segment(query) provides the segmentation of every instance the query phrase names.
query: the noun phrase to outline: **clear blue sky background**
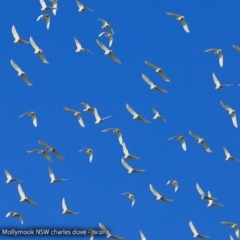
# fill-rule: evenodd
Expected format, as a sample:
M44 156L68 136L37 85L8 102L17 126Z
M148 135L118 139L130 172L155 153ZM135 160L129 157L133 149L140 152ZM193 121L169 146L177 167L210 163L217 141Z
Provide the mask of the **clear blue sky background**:
M98 222L103 223L112 233L123 237L127 240L140 239L139 230L143 231L147 239L159 240L192 239L192 233L187 223L191 220L200 233L208 235L213 239L229 239L230 233L236 238L233 230L220 224L221 220L240 223L239 205L240 199L240 164L236 162L225 162L224 145L233 156L240 158L239 130L234 127L227 111L222 108L220 101L226 103L240 113L240 86L240 54L233 49L232 44L240 45L240 1L211 0L193 1L188 0L160 1L132 1L90 0L81 2L95 11L79 13L74 0L59 0L59 9L56 16L51 15L51 25L49 30L46 29L45 20L35 21L41 13L39 1L2 0L0 4L1 11L0 44L1 49L0 60L1 71L0 92L1 103L0 107L1 117L0 126L1 138L0 185L1 193L0 216L1 228L29 228L36 227L98 229ZM102 30L100 21L96 18L106 19L114 28L114 39L112 48L122 64L118 65L105 55L95 42ZM124 140L130 152L141 158L139 161L127 160L130 165L139 169L146 169L145 173L129 175L120 162L123 155L117 136L112 133L100 132L108 127L116 127L122 130ZM43 147L38 144L38 140L42 140L57 148L66 159L62 162L52 155L53 163L46 161L43 156L36 154L29 154L25 151ZM42 50L50 64L43 64L38 56L34 55L32 45L14 44L11 30L14 24L20 36L27 41L31 35ZM17 189L17 183L5 184L4 168L14 176L22 180L22 187L28 197L38 203L35 207L21 202ZM225 207L207 208L207 201L202 201L195 187L197 181L205 192L210 191ZM98 109L100 116L113 116L97 126L93 115L84 112L80 102L85 102ZM26 73L34 87L28 87L17 74L10 64L10 59L14 60ZM172 83L165 83L159 75L145 65L145 59L163 68ZM167 16L166 11L185 15L190 31L189 35L184 31L180 23L173 18ZM205 139L214 153L209 154L188 134L189 129ZM166 95L151 90L141 77L144 72L155 84L169 91ZM165 197L175 199L173 203L158 202L148 188L150 183ZM133 119L125 107L126 103L152 123L148 125ZM81 111L86 128L81 128L75 117L64 111L63 106ZM224 56L224 67L220 68L217 55L203 52L209 48L221 48ZM213 71L222 83L234 83L232 87L216 91L212 78ZM58 178L69 178L65 183L51 184L47 169L50 165ZM38 128L33 126L29 117L17 118L26 111L36 111L38 119ZM175 135L184 135L187 143L187 152L183 151L179 142L166 140ZM74 36L93 53L75 53ZM80 213L77 215L62 215L61 201L64 196L69 209ZM24 226L16 219L4 218L8 211L20 212L24 220ZM77 152L85 146L94 149L94 157L91 165L86 154ZM156 108L166 119L168 123L152 120L153 115L151 107ZM133 208L129 199L121 194L127 190L135 195L136 202ZM171 179L179 181L179 191L175 193L173 187L165 184ZM107 45L109 41L103 36L100 41ZM80 239L90 239L88 235Z

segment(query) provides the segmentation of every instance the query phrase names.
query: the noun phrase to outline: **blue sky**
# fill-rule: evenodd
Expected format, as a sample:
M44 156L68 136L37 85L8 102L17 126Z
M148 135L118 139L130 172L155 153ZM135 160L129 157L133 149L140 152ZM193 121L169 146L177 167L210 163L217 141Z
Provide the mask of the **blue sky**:
M213 239L229 239L230 233L236 238L234 231L229 227L222 226L220 221L240 222L239 208L240 162L225 162L224 145L234 157L240 158L239 145L239 129L235 128L227 111L220 106L220 100L235 109L238 117L239 112L240 54L232 48L233 44L240 46L239 23L240 3L236 1L192 1L188 0L180 1L130 1L90 0L81 2L95 11L79 13L74 0L69 1L59 0L57 15L53 16L51 11L42 12L39 1L3 0L0 5L2 18L0 32L2 38L0 64L2 69L0 86L1 136L1 172L0 181L1 195L0 216L1 228L67 228L98 229L98 222L102 223L114 234L131 240L140 239L139 230L143 232L147 239L159 240L192 239L193 235L188 225L190 219L199 232L209 236ZM147 169L144 173L130 175L121 163L122 149L115 134L100 132L109 127L120 128L130 153L140 157L139 161L127 160L128 164L138 169ZM111 48L122 64L117 64L104 54L95 41L98 39L107 46L109 40L97 37L102 31L99 18L107 20L114 29L114 40ZM43 156L36 154L27 154L27 150L42 148L38 143L38 139L44 141L58 149L66 160L62 161L51 155L53 162L49 163ZM50 65L42 63L30 44L14 44L11 30L14 24L21 38L28 41L31 35L43 52ZM21 202L17 189L17 183L6 184L5 168L14 176L22 180L22 188L28 197L38 203L35 207ZM197 182L205 192L210 191L225 207L207 208L207 201L202 201L196 189ZM84 112L81 102L85 102L98 109L100 116L113 116L98 125L94 124L95 120L92 114ZM167 83L151 69L145 65L144 61L149 61L164 69L172 83ZM28 87L9 63L12 58L27 75L34 87ZM188 134L189 129L204 138L212 150L210 155ZM178 21L166 15L167 11L185 16L190 32L186 33ZM143 73L159 86L169 91L166 95L152 90L142 79ZM81 111L86 128L82 128L75 117L63 110L64 106ZM132 115L126 110L126 103L152 123L146 124L132 119ZM155 200L155 196L149 190L150 183L165 197L175 200L171 204ZM203 52L210 48L222 48L225 64L220 68L217 55ZM17 118L26 111L37 111L38 128L33 127L30 117ZM233 83L231 87L216 91L212 76L213 71L222 83ZM175 135L182 135L186 138L187 152L183 151L179 142L166 140ZM52 184L47 172L50 165L57 178L68 178L67 182ZM75 53L74 36L84 46L94 53ZM61 201L64 196L69 209L80 213L77 215L62 215ZM24 221L23 227L17 219L4 218L9 211L15 211L22 214ZM50 30L46 29L45 20L36 21L37 17L45 13L51 14ZM90 165L87 154L77 152L84 147L91 147L95 153ZM152 107L156 108L165 118L167 123L153 120ZM129 199L121 194L127 191L133 193L137 200L133 208ZM175 193L173 187L165 184L171 179L178 180L180 189ZM80 239L90 239L88 235Z

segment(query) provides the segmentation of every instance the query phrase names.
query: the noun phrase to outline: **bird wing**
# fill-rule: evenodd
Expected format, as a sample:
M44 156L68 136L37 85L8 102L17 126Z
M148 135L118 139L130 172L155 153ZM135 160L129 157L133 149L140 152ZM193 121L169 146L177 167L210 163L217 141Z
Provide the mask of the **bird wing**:
M13 36L16 40L19 39L20 39L20 38L14 25L12 27L12 32Z
M181 15L173 13L167 12L166 14L169 16L177 18L179 18Z
M196 187L198 192L201 196L204 196L205 195L203 191L199 185L200 184L196 183Z
M12 177L10 173L6 170L4 169L5 174L8 180L11 179L12 179Z
M194 138L198 140L201 139L200 137L191 131L189 131L189 134Z
M43 19L44 14L40 15L39 15L36 21L39 21L42 17Z
M163 69L161 69L160 74L163 79L167 82L171 82L167 76L164 72Z
M95 11L93 9L86 7L85 6L85 10L91 11Z
M35 127L37 127L37 118L35 113L31 116L33 124Z
M34 205L38 204L37 203L27 198L26 197L25 201L30 204Z
M141 230L140 229L140 234L141 240L146 240L146 238Z
M227 222L223 221L221 222L223 225L230 226L232 227L235 223L231 222Z
M50 177L53 182L55 179L54 173L52 171L51 167L49 165L48 172Z
M184 29L188 34L190 31L186 22L185 18L181 20L182 25Z
M169 199L166 198L162 196L162 199L161 200L165 202L173 202L173 200Z
M42 52L38 53L38 54L43 63L48 64L49 64L49 63L45 57L44 58L43 52Z
M79 8L83 8L84 7L83 4L82 4L77 0L76 1L76 3Z
M191 220L189 223L190 228L192 231L194 235L198 235L198 233L193 224Z
M107 132L117 130L117 128L109 128L107 129L101 131L103 132Z
M223 147L225 155L227 156L225 157L229 157L230 155L230 154L226 148L224 147Z
M150 189L153 194L157 197L162 197L155 189L152 185L151 183L150 185Z
M79 124L83 127L85 127L83 120L81 116L82 115L79 115L77 116Z
M142 74L142 77L145 82L151 86L155 86L151 80L150 82L150 79L144 74Z
M127 109L133 116L138 115L127 103L126 106Z
M24 193L20 184L18 184L18 190L19 194L22 199L25 199L26 197Z
M79 47L81 50L82 46L78 40L74 37L75 43L78 49Z
M103 44L98 40L96 40L96 41L100 48L106 52L107 51L109 51L109 49Z
M109 232L103 224L99 222L99 226L101 229L102 230L105 232Z
M55 149L55 151L53 152L58 159L63 160L64 160L63 156Z
M200 144L202 144L204 148L207 152L211 153L212 151L209 147L205 141L204 141Z
M109 55L113 61L119 64L121 64L120 60L114 55L113 50Z
M46 2L45 4L44 0L40 0L40 3L42 7L43 8L47 7Z
M78 111L65 107L64 106L64 110L68 112L74 113L78 112Z
M185 138L181 138L183 139L180 139L181 144L184 151L186 151L187 147L186 148L186 143Z
M155 65L147 61L145 61L145 64L149 67L155 70L159 69L160 68Z
M97 121L101 121L101 119L96 108L94 108L94 114L95 118Z
M33 48L37 51L39 50L39 48L36 44L32 37L30 37L30 42Z
M224 103L220 101L221 104L223 108L224 108L228 111L229 111L233 109Z
M46 28L49 29L50 27L50 15L47 19L46 17ZM53 15L57 15L56 14L57 9L53 9L53 13L56 13ZM56 4L56 6L57 6L57 5Z
M93 154L92 151L89 155L89 160L91 164L93 158Z
M29 86L33 86L32 83L31 83L26 75L27 74L25 74L21 76L26 84Z
M163 93L167 93L168 91L157 86L156 85L155 89L160 92Z
M45 158L50 162L52 162L52 161L47 151L45 151L42 153Z
M53 148L52 147L46 143L40 140L37 142L42 146L49 149L49 150Z
M237 120L236 115L236 113L233 113L232 115L231 113L233 125L237 128L238 128Z
M236 45L233 45L233 47L236 51L240 52L240 47Z
M66 201L65 203L65 198L63 198L62 201L62 207L65 212L67 210Z
M18 212L17 217L21 223L22 225L23 223L23 218L22 217Z
M19 73L23 72L22 71L18 65L12 60L10 62L13 68Z
M205 52L215 52L219 49L213 48L205 50Z
M121 161L123 166L128 170L133 170L133 168L127 164L125 160L124 161L123 157Z
M216 86L221 86L221 85L215 74L215 73L212 74L213 80Z
M123 151L123 152L126 156L129 155L129 152L126 146L125 142L122 143Z
M222 68L223 66L223 55L221 51L218 55L219 59L219 64Z

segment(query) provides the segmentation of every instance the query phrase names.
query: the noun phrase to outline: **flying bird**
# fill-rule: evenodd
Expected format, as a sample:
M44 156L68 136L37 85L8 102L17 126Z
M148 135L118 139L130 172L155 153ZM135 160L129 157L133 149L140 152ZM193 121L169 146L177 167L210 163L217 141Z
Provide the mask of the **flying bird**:
M43 53L42 49L39 48L34 41L32 37L30 37L30 42L35 51L34 50L34 54L37 54L39 56L43 63L48 64L49 64L49 63L44 56Z
M94 108L94 112L95 120L96 118L95 124L99 124L105 120L106 119L110 118L112 116L108 116L103 118L100 117L96 108Z
M91 107L89 107L91 106L86 103L82 103L84 102L80 103L84 106L84 111L83 109L84 112L88 111L92 113L94 116L94 109Z
M165 82L171 82L164 72L163 69L147 61L145 61L145 64L149 67L155 70L156 73L160 74L160 75L163 79Z
M175 193L178 189L178 182L175 180L169 180L167 183L168 186L169 184L173 186L174 186Z
M238 239L240 238L239 228L237 223L229 222L222 221L221 223L226 226L229 226L235 230L235 233Z
M225 147L223 147L225 155L226 155L226 160L225 158L226 161L233 160L238 161L239 163L240 160L232 156Z
M232 86L234 84L221 84L217 78L214 72L212 75L214 83L215 83L216 87L215 88L216 90L220 89L224 87Z
M205 194L201 188L198 183L196 183L196 187L198 192L200 195L202 200L217 200L217 198L212 198L214 197Z
M92 53L91 51L85 48L83 48L79 41L74 37L75 43L77 48L75 52L83 52L83 51L87 52Z
M28 44L29 42L24 40L21 38L20 38L19 34L18 34L16 29L14 25L12 27L12 32L14 39L14 43L19 43Z
M140 234L141 240L147 240L142 231L140 229Z
M18 218L18 219L21 223L22 225L23 223L23 219L21 215L22 214L16 213L18 212L14 212L10 211L12 212L7 213L6 217L14 217Z
M121 63L118 58L114 55L113 51L108 49L105 45L98 40L96 40L96 41L100 48L104 51L104 55L108 56L115 62L119 64L121 64Z
M204 139L200 137L194 133L190 131L189 130L189 134L194 138L197 140L198 140L198 144L201 144L208 153L211 153L212 152L210 148L208 146Z
M29 153L35 153L42 154L46 159L47 160L50 162L52 162L52 161L47 151L45 150L39 149L36 149L27 151Z
M46 28L49 29L50 27L50 14L43 14L39 16L36 21L39 21L41 19L45 19L46 21ZM54 12L56 9L53 9Z
M208 203L207 207L220 206L224 206L224 205L217 203L216 204L213 200L209 199L208 198ZM209 190L208 193L208 197L211 198L211 194Z
M236 115L236 111L224 103L220 101L221 104L224 109L228 111L229 115L231 115L232 119L232 120L234 127L238 128L237 119Z
M174 136L168 139L169 140L175 139L181 142L182 148L185 152L187 150L185 138L184 137L180 135L175 135L177 136Z
M18 184L18 190L20 197L21 197L20 202L24 202L34 205L38 204L37 203L33 201L26 197L25 193L24 193L20 184Z
M88 10L89 11L93 11L93 9L86 7L77 0L75 0L78 7L79 7L78 12L82 12Z
M104 132L109 132L110 131L117 134L118 135L118 139L120 144L123 145L123 140L121 130L117 128L109 128L101 131Z
M56 150L56 148L51 147L51 146L44 142L39 140L38 143L42 146L48 149L50 153L51 151L54 155L55 154L56 157L61 160L65 160L64 159L60 153Z
M108 229L101 223L99 221L99 226L102 231L107 235L107 238L111 238L119 240L124 240L124 238L114 235L112 235Z
M126 107L130 114L131 113L133 115L133 119L137 119L145 123L150 123L150 122L141 116L137 113L127 104L126 103Z
M19 116L19 118L20 118L27 115L28 116L32 118L33 125L36 127L37 127L37 122L36 113L33 111L30 111L26 112Z
M154 84L146 75L142 74L142 77L145 82L149 85L151 90L156 90L162 93L167 93L168 91L161 88Z
M23 72L17 64L12 60L10 60L10 62L13 68L18 72L18 76L21 77L28 86L33 86L32 84L27 77L25 73L26 72Z
M109 29L112 33L113 34L114 34L113 29L109 23L105 20L98 18L98 21L99 19L102 23L102 29L107 28L105 29Z
M7 184L12 182L15 181L20 182L22 181L16 178L13 178L10 173L6 170L4 168L4 170L7 180L6 182Z
M129 192L125 192L121 194L123 195L127 195L128 197L132 202L132 208L135 202L135 198L134 195Z
M93 157L93 150L90 148L84 148L79 151L79 152L83 151L87 154L89 155L89 160L91 164Z
M65 198L63 198L62 201L62 206L63 210L62 214L79 214L76 212L74 212L68 209L66 205Z
M73 114L73 116L77 117L78 121L80 125L80 126L85 127L82 117L80 112L69 108L64 107L64 110Z
M151 183L150 185L150 189L154 196L155 195L156 196L156 200L159 201L160 200L166 202L173 202L173 200L165 198L165 197L160 194L155 189L152 185Z
M126 163L126 162L122 157L122 160L121 161L123 166L128 170L128 174L131 174L135 172L137 173L138 171L140 173L145 171L145 169L143 170L138 170L134 169Z
M168 16L175 17L177 21L180 21L185 31L185 32L189 33L190 31L187 24L184 16L182 15L177 14L168 12L166 13Z
M222 50L221 49L211 48L213 49L208 49L204 51L207 52L213 52L213 53L218 55L219 61L220 68L221 67L223 67L223 57Z
M153 110L154 115L153 119L157 120L158 119L164 121L166 123L167 123L164 117L160 115L158 111L152 107L152 112Z
M44 0L39 0L41 5L41 11L50 10L56 9L58 8L54 7L47 6Z
M123 142L122 144L124 156L123 158L125 159L128 158L137 160L140 159L140 158L133 155L129 153L128 149L127 148L125 143Z
M51 3L52 1L52 7L53 9L52 10L54 15L56 15L57 11L57 8L58 0L50 0Z
M209 238L209 236L203 235L198 233L196 229L191 221L189 221L189 224L190 228L194 235L193 237L196 238Z
M56 179L54 173L53 173L51 168L49 165L48 172L51 180L50 183L52 184L58 182L62 182L68 180L66 179Z
M103 32L99 34L99 38L100 37L103 35L107 38L109 39L109 47L111 47L113 42L113 34L107 32Z

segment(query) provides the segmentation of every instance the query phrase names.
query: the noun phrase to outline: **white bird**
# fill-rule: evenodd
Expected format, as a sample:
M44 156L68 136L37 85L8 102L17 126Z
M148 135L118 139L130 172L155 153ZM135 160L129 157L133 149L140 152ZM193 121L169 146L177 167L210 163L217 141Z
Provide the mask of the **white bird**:
M43 63L48 64L49 64L45 57L44 57L42 49L39 48L34 41L32 37L30 37L30 42L35 51L34 50L34 54L37 54L39 56Z
M214 83L215 83L216 87L215 88L216 90L220 89L224 87L232 86L234 84L221 84L217 78L214 72L212 75Z
M221 104L224 109L228 111L229 115L231 115L232 119L232 120L234 127L238 128L237 119L236 115L236 111L224 103L220 101Z
M83 127L85 127L82 117L80 112L69 108L64 107L64 110L73 114L73 116L77 117L79 124Z
M141 240L147 240L142 231L140 229L140 234Z
M83 51L87 52L92 53L91 51L85 48L83 48L79 41L74 37L75 43L77 47L77 48L75 52L83 52Z
M240 52L240 47L236 45L233 45L233 47L236 51Z
M103 35L109 39L109 47L111 47L113 42L113 34L107 32L103 32L99 34L99 38L100 37Z
M152 110L154 114L153 120L154 119L158 120L157 119L164 121L166 123L167 123L164 117L160 115L158 111L152 107Z
M196 238L209 238L209 236L203 235L198 233L193 224L190 220L189 223L190 228L194 235L193 237Z
M21 38L20 38L19 34L18 34L16 29L14 25L13 24L11 31L12 29L12 33L14 38L14 43L21 43L28 44L29 42L24 40Z
M163 69L147 61L145 61L145 64L149 67L155 70L156 73L160 74L160 75L163 79L165 82L171 82L164 72Z
M105 20L98 18L98 21L99 19L102 23L102 29L106 28L107 29L111 29L109 30L113 33L111 34L114 34L113 29L109 23Z
M93 157L93 150L90 148L84 148L78 151L80 152L84 151L85 153L89 155L89 160L91 164Z
M174 136L168 139L169 140L175 139L181 142L182 148L185 152L187 148L186 146L186 142L184 137L180 135L175 135L177 136Z
M104 51L104 55L108 56L115 62L119 64L121 64L121 63L118 58L114 55L113 51L108 49L105 45L98 40L96 40L96 41L100 48Z
M52 161L47 151L45 150L39 149L36 149L27 151L29 153L33 153L37 152L38 154L42 154L49 162L53 162Z
M51 0L49 1L53 3L52 4L53 10L52 10L54 15L56 15L57 11L57 8L58 0Z
M225 155L226 155L226 160L225 158L226 161L230 160L234 160L239 162L240 160L232 156L231 155L225 147L223 147Z
M54 173L53 173L51 168L49 165L48 171L51 181L50 180L51 185L53 183L66 181L68 179L56 179Z
M206 195L201 188L198 183L196 183L196 187L198 192L200 195L202 200L217 200L217 198L214 198L211 196Z
M7 213L6 217L14 217L18 218L18 219L21 223L22 225L23 223L23 219L21 215L22 214L20 214L16 212L10 211L12 212Z
M238 239L240 238L239 228L237 223L229 222L223 222L225 221L221 222L223 225L229 226L235 230L235 233Z
M20 118L27 115L28 116L32 118L33 125L36 127L37 127L37 122L36 113L33 111L30 111L26 112L19 116L19 118Z
M44 142L39 140L38 143L42 146L46 148L48 148L49 152L53 152L51 153L55 154L56 157L61 160L65 160L64 159L60 153L56 150L56 148L51 147L51 146Z
M134 195L129 192L125 192L121 194L123 195L127 195L128 197L132 202L132 208L135 202L135 198Z
M50 27L50 14L43 14L39 16L36 21L39 21L41 19L45 19L46 21L46 28L49 29ZM53 9L54 12L56 9Z
M100 117L96 108L94 108L94 112L95 120L96 118L95 124L99 124L105 120L106 119L110 118L112 116L108 116L103 118Z
M91 11L93 11L93 9L86 7L77 0L75 0L78 7L79 7L78 12L82 12L86 10Z
M91 106L86 103L82 103L84 102L80 103L84 106L84 111L83 109L84 112L88 111L92 113L94 116L94 109L91 107L89 107Z
M198 140L198 144L201 144L208 153L211 153L212 152L210 148L208 146L204 139L200 137L194 133L190 131L189 130L189 134L194 138L197 140Z
M123 238L115 235L112 235L108 229L101 223L99 221L99 226L100 228L103 232L104 233L108 236L105 238L111 238L119 240L125 240Z
M208 198L208 203L207 207L220 206L224 206L224 205L217 203L216 204L213 200L209 199ZM211 197L211 194L209 190L208 192L208 197L212 198Z
M20 184L18 184L18 190L20 197L21 197L20 202L24 202L34 205L38 204L37 203L33 201L26 197L25 193L24 193Z
M213 53L218 55L219 61L220 68L221 67L223 67L223 57L222 50L221 49L211 48L213 49L208 49L204 51L207 52L213 52Z
M74 212L68 209L66 205L65 198L63 198L62 201L62 206L63 210L62 214L79 214L76 212Z
M178 189L178 182L175 180L170 180L167 182L167 186L169 184L173 186L174 186L175 193Z
M126 163L126 161L122 158L121 162L124 167L128 170L128 174L131 174L135 172L139 172L140 173L146 171L145 169L143 170L138 170L134 169Z
M185 32L189 33L190 31L187 24L184 16L182 15L177 14L168 12L166 13L168 16L175 17L177 21L180 21L185 31Z
M156 200L158 201L161 200L165 202L173 202L173 200L165 198L165 197L160 194L155 189L152 185L151 183L150 185L150 189L152 193L156 196Z
M39 0L41 5L41 11L50 10L56 9L58 8L54 7L47 6L44 0Z
M10 60L10 62L13 68L18 72L18 76L21 77L28 86L33 86L32 84L27 77L25 73L26 72L23 72L17 64L12 60Z
M127 104L126 103L126 107L130 114L131 113L133 115L133 119L137 119L145 123L150 123L150 122L141 116L137 113Z
M156 90L162 93L167 93L168 91L161 88L156 85L144 74L142 74L142 77L145 82L149 85L151 90Z
M15 181L20 182L22 181L16 178L13 178L10 173L6 170L4 168L4 170L7 180L6 182L7 184L12 182Z
M119 143L122 145L123 144L123 140L121 130L117 128L109 128L101 131L104 132L109 132L110 131L117 134L118 136Z
M125 142L124 141L122 144L124 156L123 158L125 159L128 158L137 160L140 159L140 158L133 155L129 153L129 152L126 146Z

